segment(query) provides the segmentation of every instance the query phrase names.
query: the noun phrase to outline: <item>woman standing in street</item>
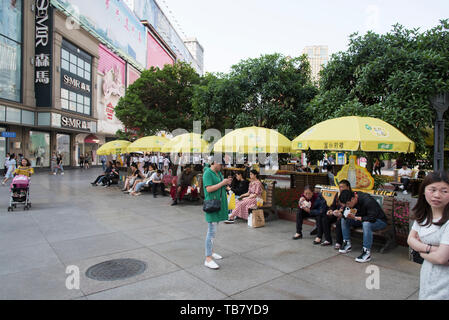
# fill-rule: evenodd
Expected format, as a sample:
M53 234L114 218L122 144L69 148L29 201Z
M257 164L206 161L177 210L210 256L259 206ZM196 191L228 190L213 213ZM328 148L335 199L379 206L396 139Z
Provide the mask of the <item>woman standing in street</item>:
M214 260L222 260L221 256L213 252L213 241L215 238L219 222L227 220L228 216L228 208L226 192L226 187L232 183L232 179L224 179L221 171L223 162L215 161L211 165L211 167L205 170L203 178L205 201L221 199L221 206L219 212L209 213L204 212L208 226L208 230L206 240L206 257L205 266L212 269L219 269L219 267Z
M10 178L12 179L13 178L13 174L16 168L17 163L16 162L15 158L15 154L12 154L9 159L5 163L6 168L7 166L7 171L4 179L2 183L2 185L6 185L5 184Z
M51 170L51 174L55 175L57 174L56 170L57 172L57 157L56 152L53 152L51 158L50 166Z
M420 254L424 261L422 265L420 276L420 285L419 300L449 300L449 176L445 171L431 173L425 178L420 187L419 197L416 205L413 209L413 217L415 221L408 239L408 243L411 248Z

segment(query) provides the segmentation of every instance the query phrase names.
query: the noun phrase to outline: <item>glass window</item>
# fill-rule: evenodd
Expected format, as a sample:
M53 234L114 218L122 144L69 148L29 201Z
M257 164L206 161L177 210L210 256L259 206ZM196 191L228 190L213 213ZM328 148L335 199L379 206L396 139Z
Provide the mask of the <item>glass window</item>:
M6 107L4 106L0 106L0 121L6 121Z
M76 103L72 101L69 102L69 107L70 111L76 111Z
M22 59L21 50L21 44L10 40L0 35L0 98L1 98L18 102L21 100L21 57ZM1 10L0 15L1 17Z
M77 69L76 65L71 63L70 66L70 72L74 74L77 74Z
M57 134L56 137L56 149L58 153L58 154L62 155L63 163L64 166L69 166L70 164L70 135L62 134Z
M84 112L86 115L90 115L90 106L85 106L84 108Z
M84 75L84 70L82 68L78 67L77 70L78 70L77 74L79 77L83 77Z
M30 111L24 110L22 110L22 124L35 125L35 113Z
M86 97L84 99L84 104L88 106L90 106L90 98Z
M80 94L77 94L77 102L83 104L84 102L84 96Z
M76 93L72 92L70 92L70 100L76 102L77 101L76 98Z
M70 53L70 62L76 65L77 63L77 58L74 54Z
M62 49L62 59L64 59L68 61L69 61L70 57L69 52L64 49Z
M63 60L62 59L61 64L62 69L69 71L70 65L69 67L69 62L65 61L67 60Z
M50 167L50 134L43 132L30 131L30 135L29 144L25 151L25 155L31 162L33 167Z
M85 79L89 81L91 80L91 74L89 72L85 71L84 76Z
M91 67L90 63L86 62L85 65L85 70L89 72L91 72Z
M83 113L84 111L84 106L82 105L83 104L77 103L77 109L76 111L80 113Z
M21 121L21 110L19 109L8 107L6 109L6 120L7 122L11 122L20 123Z
M69 108L69 104L67 100L63 99L61 99L61 105L62 109L67 109Z
M51 114L49 113L45 113L41 112L39 113L38 114L38 125L41 126L50 126L51 124Z
M83 68L84 68L84 60L80 58L78 58L78 64L77 62L78 67Z
M64 89L61 89L61 98L66 99L68 99L69 98L69 94L68 90Z
M8 1L2 0L0 7L0 34L11 39L16 42L21 43L22 41L22 6L23 0Z

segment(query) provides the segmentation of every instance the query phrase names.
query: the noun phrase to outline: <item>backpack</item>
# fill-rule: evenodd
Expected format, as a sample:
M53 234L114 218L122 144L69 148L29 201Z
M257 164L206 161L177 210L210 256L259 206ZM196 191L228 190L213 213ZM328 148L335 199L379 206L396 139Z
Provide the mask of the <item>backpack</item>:
M381 161L381 168L385 167L385 165L384 161Z

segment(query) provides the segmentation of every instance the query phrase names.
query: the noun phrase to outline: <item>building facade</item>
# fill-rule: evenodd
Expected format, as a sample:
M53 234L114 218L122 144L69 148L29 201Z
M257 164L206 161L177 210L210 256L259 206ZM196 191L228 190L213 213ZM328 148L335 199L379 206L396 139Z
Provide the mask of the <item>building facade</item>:
M0 6L0 168L3 168L6 153L21 154L30 160L34 167L49 167L53 151L62 154L65 166L77 166L81 155L88 155L93 164L98 164L97 150L101 144L115 139L115 133L124 127L115 116L114 108L125 93L127 87L139 78L142 71L153 66L163 68L165 64L171 64L180 59L151 24L144 22L133 13L126 4L118 0L101 1L73 0L2 0Z
M302 53L307 55L311 66L311 74L313 82L319 82L320 77L319 73L327 64L329 60L329 53L328 46L324 46L320 45L321 46L309 46L305 47Z

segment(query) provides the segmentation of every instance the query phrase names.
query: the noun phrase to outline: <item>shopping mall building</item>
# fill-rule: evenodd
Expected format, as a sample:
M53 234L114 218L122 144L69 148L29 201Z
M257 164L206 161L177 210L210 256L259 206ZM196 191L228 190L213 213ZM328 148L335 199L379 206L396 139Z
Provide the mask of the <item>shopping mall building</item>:
M139 78L142 71L153 66L162 68L179 60L189 62L199 74L203 73L203 48L196 42L182 40L154 0L129 0L125 2L118 0L2 0L0 6L0 167L2 169L6 153L22 154L30 160L35 167L50 167L51 152L62 153L65 166L77 166L80 155L88 153L94 164L99 164L96 152L100 145L114 139L116 131L123 128L120 121L115 117L114 109L127 87Z

